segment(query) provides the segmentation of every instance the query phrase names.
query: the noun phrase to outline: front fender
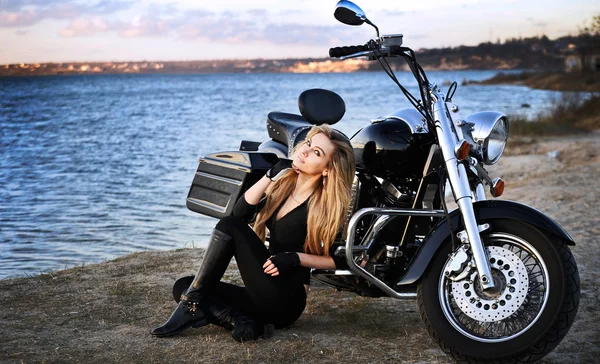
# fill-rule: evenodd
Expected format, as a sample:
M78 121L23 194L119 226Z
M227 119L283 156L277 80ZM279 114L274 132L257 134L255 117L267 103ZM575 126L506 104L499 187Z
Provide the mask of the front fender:
M566 241L567 245L576 245L571 237L560 225L550 218L536 209L520 203L504 200L487 200L474 203L474 207L475 215L478 221L497 219L501 219L522 221L532 225L548 233ZM443 219L437 224L425 238L417 255L405 274L397 284L397 286L407 285L415 283L423 274L428 265L442 243L450 237L450 229L448 225L447 219ZM464 228L459 210L455 210L449 214L455 230L463 230Z

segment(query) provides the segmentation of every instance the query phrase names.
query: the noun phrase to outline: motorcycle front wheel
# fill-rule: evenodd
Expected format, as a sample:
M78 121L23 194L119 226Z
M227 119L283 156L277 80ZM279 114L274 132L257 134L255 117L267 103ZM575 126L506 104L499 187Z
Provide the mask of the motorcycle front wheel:
M481 235L486 249L496 287L485 291L481 288L476 269L467 267L460 280L451 280L443 273L450 262L450 244L445 244L435 255L418 288L418 304L422 319L430 335L447 354L459 362L498 363L531 362L538 360L554 349L569 331L577 312L579 301L579 275L573 255L564 241L549 235L524 222L504 220L487 221L491 227Z

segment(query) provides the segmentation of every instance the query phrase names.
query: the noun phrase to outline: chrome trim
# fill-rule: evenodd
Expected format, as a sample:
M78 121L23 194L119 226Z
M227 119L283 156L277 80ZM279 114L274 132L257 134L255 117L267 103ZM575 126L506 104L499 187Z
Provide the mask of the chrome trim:
M393 259L403 255L398 246L390 245L386 245L386 258L391 258Z
M475 201L483 201L487 200L485 189L482 183L478 183L474 192L475 197Z
M382 281L368 272L364 268L359 266L354 260L353 252L356 227L362 217L369 214L374 214L396 216L419 216L440 217L444 216L444 210L427 210L405 209L375 208L364 208L357 211L351 219L346 234L346 260L350 270L356 273L366 279L391 297L399 299L412 299L417 296L413 293L403 293L395 291Z
M200 206L204 207L223 213L227 210L227 206L223 207L219 205L203 200L201 200L193 198L186 198L187 202Z
M355 273L351 271L347 270L335 270L334 273L334 275L345 276L351 275L355 275Z
M499 112L485 111L483 112L479 112L469 115L465 120L466 123L472 124L471 128L472 132L471 133L473 141L472 150L481 158L483 163L490 165L495 164L501 157L506 146L507 140L505 140L502 150L494 159L490 160L487 149L489 138L497 123L503 120L506 122L506 127L507 139L510 130L510 126L506 115Z
M241 186L243 183L243 181L236 180L224 177L197 171L196 175L207 178L224 182L238 186Z
M361 242L360 245L366 246L367 251L375 241L375 238L380 231L385 227L391 218L391 216L387 215L382 215L377 218L375 222L371 226L371 227Z
M252 169L247 167L250 166L250 162L245 160L241 161L227 160L227 162L217 159L210 157L213 156L219 156L216 154L212 154L203 158L199 158L199 163L207 163L223 167L230 168L230 170L233 164L236 168L236 169L247 173L252 173ZM245 164L241 164L241 162Z
M456 127L454 128L456 132L456 134L459 140L465 139L465 137L463 131L461 127L463 124L461 117L460 118L459 108L458 106L452 103L448 102L445 102L446 106L449 111L449 116L452 121L452 122Z
M344 215L344 220L341 231L346 231L350 220L355 211L358 206L359 196L360 198L361 189L362 185L357 175L355 175L354 178L351 189L351 193L350 200L348 207L347 206L345 217Z
M381 35L378 40L378 43L384 46L401 46L403 43L403 34L391 34L387 35Z
M374 52L372 51L364 51L356 53L346 56L339 57L340 60L342 60L359 57L363 56L368 57L372 57L374 56Z
M384 190L387 194L391 196L395 199L397 200L401 198L403 196L402 192L401 192L390 182L388 180L382 179L382 181L380 182L382 190Z
M460 209L468 236L471 247L472 253L480 279L480 283L484 289L494 288L494 283L490 266L477 227L477 223L473 207L473 200L468 179L466 170L464 164L458 162L454 153L454 147L458 141L457 135L448 110L444 95L435 84L430 85L431 96L434 101L433 110L438 141L443 154L450 184L455 196L456 202Z
M345 255L346 247L341 245L337 247L334 253L335 256L344 257ZM368 250L366 246L360 245L359 246L355 246L353 249L353 253L356 252L363 253L367 251Z
M356 275L355 273L348 270L334 270L320 269L312 268L311 271L311 276L317 276L321 275L326 276L334 275L339 276L352 276Z
M275 154L279 158L288 158L289 149L284 145L271 139L269 139L259 145L258 150L260 152L267 153L271 153Z

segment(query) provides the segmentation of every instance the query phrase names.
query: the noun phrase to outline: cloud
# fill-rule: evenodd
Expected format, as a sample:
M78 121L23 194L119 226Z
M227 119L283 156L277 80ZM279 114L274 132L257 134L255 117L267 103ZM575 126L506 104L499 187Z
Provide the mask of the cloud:
M329 44L342 38L348 33L346 31L342 31L340 27L311 25L287 23L285 24L269 24L265 27L263 35L266 40L276 44L287 44L318 45Z
M39 18L38 13L32 10L26 10L18 12L0 12L0 27L27 27L39 22Z
M99 17L92 18L79 18L75 20L66 28L60 32L63 36L67 37L84 36L89 36L99 32L105 31L109 28L109 24L107 24L103 18Z
M105 16L81 16L76 18L64 29L59 33L65 37L82 37L91 36L98 33L113 32L124 38L151 37L160 37L171 36L186 41L198 41L219 42L225 44L260 43L269 43L279 45L324 45L353 43L347 40L352 38L353 33L348 27L311 25L295 23L269 23L255 18L259 16L267 15L268 11L251 10L233 17L227 12L217 14L202 10L188 10L184 12L161 12L159 8L148 8L146 14L128 21L112 20Z
M208 11L201 9L195 9L191 10L186 10L185 13L185 18L193 20L196 19L200 18L211 17L216 15L214 12Z
M97 33L106 32L115 32L125 38L150 37L155 37L168 36L174 27L172 21L157 18L146 15L128 22L118 21L108 21L101 17L81 17L76 19L72 22L64 29L59 33L65 37L74 37L91 36Z
M268 13L266 9L250 9L246 11L249 15L257 17L263 17L267 16Z
M151 36L156 37L167 36L171 30L172 26L169 21L155 18L149 16L145 16L136 21L126 24L121 24L121 29L119 30L119 34L126 38L143 37L147 37Z
M56 0L52 1L46 0L0 0L0 27L24 27L31 26L46 19L75 19L84 15L90 15L95 16L112 14L116 12L130 8L134 3L130 1L112 0L103 0L90 4L81 3L74 0Z
M264 38L262 30L258 27L256 23L248 20L233 18L226 16L222 16L218 18L210 18L189 20L185 21L183 25L179 26L175 31L180 38L187 40L200 40L219 41L234 44L244 42L260 41Z
M405 15L406 13L405 11L395 10L377 10L376 12L375 10L376 17L383 17L381 16L390 17L397 17Z
M48 4L48 0L0 0L0 11L16 11L20 10L25 7L36 6L43 6Z

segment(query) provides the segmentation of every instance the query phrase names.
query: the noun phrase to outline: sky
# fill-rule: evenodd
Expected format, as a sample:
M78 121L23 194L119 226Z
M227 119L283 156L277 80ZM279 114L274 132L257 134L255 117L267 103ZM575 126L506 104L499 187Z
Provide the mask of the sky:
M366 24L359 27L348 26L338 22L332 15L338 0L304 0L300 1L268 0L87 0L0 0L0 64L58 62L131 61L162 61L185 60L274 58L327 57L329 47L362 44L375 37L375 30ZM381 34L404 34L404 44L414 49L464 45L476 45L482 42L545 35L551 38L577 34L578 27L590 23L593 16L600 14L600 3L596 0L461 0L452 1L356 0L369 19L379 27Z

